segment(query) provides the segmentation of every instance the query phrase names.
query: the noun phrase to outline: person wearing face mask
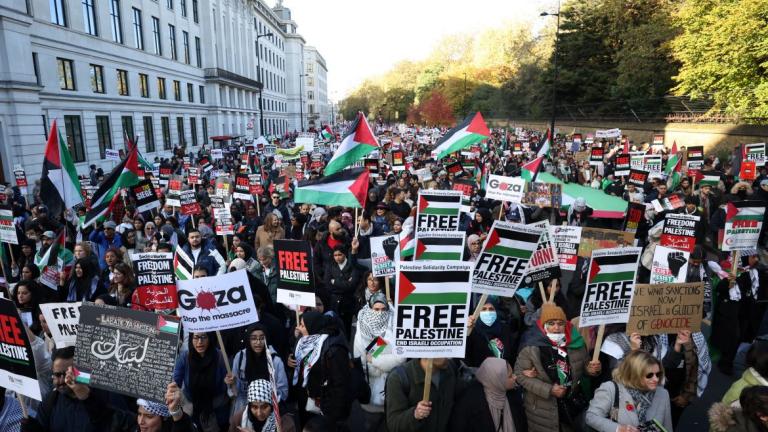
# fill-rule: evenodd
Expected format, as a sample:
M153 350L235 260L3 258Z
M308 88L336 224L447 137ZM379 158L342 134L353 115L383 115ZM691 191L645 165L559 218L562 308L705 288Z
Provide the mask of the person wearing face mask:
M524 339L528 341L518 355L515 365L515 374L520 385L525 389L524 404L530 432L543 432L568 431L578 427L577 419L578 415L571 403L583 375L598 376L601 371L600 361L588 362L587 352L583 338L567 320L564 312L560 307L546 302L542 307L540 319L529 330Z
M450 423L452 432L461 432L471 430L475 432L514 432L516 429L514 416L506 393L516 387L516 377L511 366L504 359L494 358L487 358L482 363L475 374L476 382L472 383L457 402Z
M467 345L465 361L469 367L478 367L487 358L491 357L504 359L514 365L517 351L518 334L513 334L511 325L498 314L498 300L489 298L482 307L477 322L471 315L469 319L469 326L472 330L467 339Z
M669 395L664 387L659 385L664 380L664 369L659 360L644 351L639 350L631 352L613 372L613 380L602 384L595 392L586 415L586 424L599 432L640 432L656 422L667 431L672 432L673 429Z
M391 332L393 313L384 293L378 291L371 295L366 305L358 311L357 322L357 331L354 338L353 349L353 356L361 358L363 365L363 371L366 373L371 390L371 403L360 405L364 412L365 430L375 431L384 424L384 393L387 377L391 370L405 362L405 358L396 356L387 344L382 352L378 352L378 341L383 341L387 331Z

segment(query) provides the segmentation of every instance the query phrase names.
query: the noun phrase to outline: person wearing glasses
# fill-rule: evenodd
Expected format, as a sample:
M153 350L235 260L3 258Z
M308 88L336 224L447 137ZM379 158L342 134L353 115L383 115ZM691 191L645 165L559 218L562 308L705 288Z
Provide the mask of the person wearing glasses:
M612 373L612 381L605 382L596 390L586 414L586 424L599 432L637 432L641 430L658 430L659 424L668 432L673 430L670 398L666 389L660 385L664 378L664 369L660 361L652 355L642 350L636 350L627 355L619 366Z

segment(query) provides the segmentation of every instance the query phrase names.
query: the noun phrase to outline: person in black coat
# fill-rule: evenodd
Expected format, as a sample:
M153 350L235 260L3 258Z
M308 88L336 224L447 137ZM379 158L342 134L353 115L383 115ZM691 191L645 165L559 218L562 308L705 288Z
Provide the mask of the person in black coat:
M509 324L497 310L497 303L490 299L482 306L478 321L470 322L474 330L468 335L465 361L469 367L479 367L487 357L504 358L512 366L516 357L519 334L513 333Z
M330 295L330 305L327 307L337 313L341 318L344 324L344 330L347 335L351 334L351 327L352 319L355 314L355 307L354 294L361 282L361 273L359 269L347 255L345 252L345 247L341 245L337 245L333 249L332 261L326 266L324 284L326 289Z
M512 432L516 430L525 430L525 422L516 425L514 420L523 419L519 416L514 415L507 397L508 391L516 387L516 379L512 371L512 367L504 360L495 358L488 358L481 364L476 374L477 381L471 383L455 404L450 423L450 432L461 432L470 430L474 432Z

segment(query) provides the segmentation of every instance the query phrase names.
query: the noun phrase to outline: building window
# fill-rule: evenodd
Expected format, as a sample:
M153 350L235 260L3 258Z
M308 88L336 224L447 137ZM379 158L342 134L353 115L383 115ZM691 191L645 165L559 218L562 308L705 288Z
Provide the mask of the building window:
M151 116L144 116L143 119L144 132L145 144L145 151L148 153L155 152L155 147L153 127L153 120Z
M196 61L196 65L198 68L202 67L202 63L201 44L200 39L199 37L195 37L195 41Z
M33 68L36 79L36 81L37 85L41 85L41 80L38 56L37 52L33 52L32 54Z
M199 86L199 100L201 104L205 104L205 87L203 86Z
M311 77L307 77L307 86L310 87L314 87L314 78L310 76Z
M309 114L314 114L314 108L315 108L314 104L309 104L308 107Z
M139 77L139 81L140 93L141 97L145 98L149 98L149 92L148 75L146 74L141 74L140 72Z
M187 85L188 101L188 102L193 103L194 101L194 87L192 83L188 83Z
M312 63L308 63L306 66L306 72L308 73L312 73L314 72L314 68Z
M160 30L160 20L156 17L152 17L152 24L153 28L152 28L154 44L154 54L158 55L162 55L162 50Z
M198 3L198 0L192 0L192 4L193 20L195 23L199 23Z
M74 162L76 163L85 161L85 151L80 120L80 116L74 115L65 115L64 118L67 143Z
M180 0L180 6L182 18L187 16L187 13L186 0Z
M66 14L64 4L66 0L50 0L51 23L66 27L67 25Z
M158 77L157 79L158 97L163 100L167 99L166 92L166 79L161 77Z
M57 58L58 66L58 71L60 87L63 90L75 90L74 69L74 65L72 60Z
M177 120L177 133L179 142L179 146L185 146L184 119L183 117L177 117L176 122Z
M183 44L184 56L184 61L186 64L190 64L190 53L189 40L189 36L188 32L184 31L182 31Z
M208 127L207 118L203 116L202 121L203 144L207 143L208 139Z
M117 80L118 94L124 96L129 96L129 89L128 72L125 70L117 69Z
M105 150L108 149L112 149L112 146L110 130L110 120L109 116L96 116L97 135L99 147L99 153L101 159L105 159L106 155Z
M89 34L94 36L98 36L97 26L96 21L96 17L94 5L94 0L82 0L83 13L84 23L84 30Z
M174 25L169 24L169 39L170 43L171 57L174 60L178 60L177 51L176 36L175 27Z
M167 8L172 10L174 7L174 5L173 0L167 0Z
M198 145L197 126L195 117L191 117L190 120L190 124L191 138L192 146L194 147Z
M180 81L176 80L173 81L174 97L176 101L181 101L181 90Z
M122 124L123 133L123 137L127 137L131 142L135 142L134 128L133 121L133 116L122 116L121 120Z
M104 86L104 74L102 66L98 65L90 64L90 78L92 91L95 93L105 93Z
M120 4L120 0L110 0L110 12L111 24L112 38L114 42L121 44L123 43L122 28L121 23Z
M135 48L142 50L144 50L143 34L141 14L141 10L133 7L133 21L135 44Z
M307 94L308 100L314 100L314 92L312 91L308 91Z
M161 125L164 150L172 150L170 130L170 126L169 117L161 117Z

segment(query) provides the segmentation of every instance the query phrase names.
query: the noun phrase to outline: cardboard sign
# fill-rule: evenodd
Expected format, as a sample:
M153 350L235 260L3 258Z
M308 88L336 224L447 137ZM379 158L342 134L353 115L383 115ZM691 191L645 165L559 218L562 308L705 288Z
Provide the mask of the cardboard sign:
M159 168L159 182L162 187L168 186L170 177L172 174L172 166L165 164L161 164Z
M40 304L40 308L55 344L56 348L58 349L76 345L81 302L65 302L63 303L46 303Z
M527 184L526 191L522 201L522 204L537 206L551 207L555 209L560 209L562 202L562 184L534 182Z
M631 162L631 158L628 153L624 153L617 156L615 160L615 165L614 176L626 176L630 174Z
M630 156L630 169L644 170L645 152L641 151L635 151L633 152L629 152Z
M173 379L180 329L179 323L175 317L160 315L155 313L84 302L80 309L80 319L75 354L75 381L96 388L163 403L166 387Z
M621 231L606 229L582 227L581 239L578 251L578 256L587 258L591 257L592 251L596 249L600 249L617 248L629 246L634 243L634 233L630 233Z
M395 275L397 265L400 260L400 250L398 246L400 238L399 234L382 236L370 238L372 269L373 277L387 277Z
M496 220L484 242L483 249L474 266L472 278L472 291L476 293L512 297L522 282L526 274L531 257L537 248L543 229L534 226L505 222Z
M627 213L624 220L623 226L623 230L627 232L633 233L637 233L638 228L640 223L643 219L645 214L646 206L642 203L630 202L627 209Z
M28 192L28 184L26 174L23 168L19 167L13 170L14 174L16 186L18 187L22 195L26 195Z
M602 164L604 160L604 149L601 145L600 147L592 147L590 153L589 164L593 166Z
M597 249L592 252L586 287L581 308L579 327L586 327L603 324L625 323L628 321L635 283L635 278L642 249L638 247L626 247L628 248Z
M395 150L390 153L391 159L392 170L398 171L405 169L405 153L401 150Z
M499 200L514 203L521 203L525 192L525 180L521 178L506 177L490 174L488 177L488 182L486 186L486 199Z
M654 251L650 280L650 284L673 283L682 283L686 281L687 271L690 253L686 251L679 250L657 245Z
M664 135L663 133L661 134L654 134L653 137L652 144L655 145L662 145L663 147L664 141Z
M696 229L700 221L700 216L670 213L666 213L660 239L660 245L666 247L688 252L692 252L696 243Z
M652 285L648 284L636 284L629 320L627 324L627 334L638 333L642 336L661 334L674 334L681 330L689 330L693 332L701 332L702 308L704 293L704 286L702 282L694 283L681 283Z
M416 227L417 237L419 232L432 231L457 231L459 226L459 218L461 207L462 193L458 191L446 190L420 190L419 194L416 218Z
M535 286L536 282L544 281L548 279L560 277L561 275L559 260L556 249L549 234L551 226L547 220L528 225L543 229L536 249L531 256L524 280L526 286Z
M631 169L629 173L628 183L629 183L642 188L647 181L650 173L648 171L635 169Z
M452 260L461 261L464 250L464 243L466 236L464 232L460 231L436 231L423 231L418 234L416 242L415 260L439 260L448 261Z
M311 246L307 241L285 240L275 240L274 244L278 275L277 292L277 302L287 305L293 305L315 307L315 291L312 252Z
M137 211L143 213L160 207L161 204L155 192L151 180L143 180L131 188L132 193L135 198Z
M621 129L615 128L614 129L600 130L596 130L595 137L596 138L620 138L622 134Z
M466 341L466 323L471 312L469 308L471 270L471 263L458 261L423 261L407 262L401 261L398 265L395 300L395 322L394 353L399 356L421 358L433 358L437 357L460 358L465 357Z
M174 309L178 306L173 261L173 253L149 252L131 254L131 260L136 278L139 305L148 310L161 310Z
M201 207L198 201L194 190L186 190L181 192L180 197L181 210L181 214L186 215L190 215L199 214L202 212Z
M745 161L753 161L757 167L764 167L766 162L766 147L765 143L756 143L752 144L744 144L745 156ZM742 165L744 162L742 160Z
M721 250L726 251L752 249L756 248L763 222L766 208L764 202L760 201L738 201L729 204L726 210L726 222Z
M234 235L234 225L232 216L229 207L222 206L221 208L213 208L215 222L214 226L216 235Z
M578 258L578 253L582 228L573 226L550 226L550 234L556 250L559 260L560 266L562 270L575 271Z
M644 155L644 170L654 175L660 175L662 172L662 159L661 155Z
M25 328L14 302L0 297L0 337L0 386L39 401L42 399L35 366L35 362L30 342Z
M249 174L248 178L249 182L249 190L250 194L258 196L263 195L264 189L261 183L261 174Z
M181 317L185 330L192 332L206 332L220 330L225 330L250 324L259 320L247 275L247 271L243 269L237 271L215 276L186 280L177 280L177 293L179 307L177 311Z
M250 180L247 174L236 174L235 179L234 188L233 195L232 193L233 198L238 199L249 201L253 202L253 198L250 191Z
M222 149L211 149L210 154L212 160L218 160L223 159L223 153Z
M17 234L16 227L14 223L13 211L9 209L0 209L0 241L5 243L14 244L18 244L18 239Z
M752 181L756 179L757 175L757 163L753 160L747 160L741 162L739 174L739 179Z

